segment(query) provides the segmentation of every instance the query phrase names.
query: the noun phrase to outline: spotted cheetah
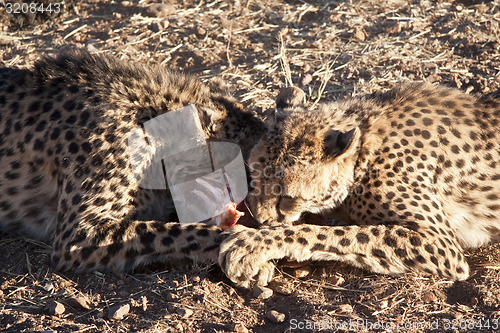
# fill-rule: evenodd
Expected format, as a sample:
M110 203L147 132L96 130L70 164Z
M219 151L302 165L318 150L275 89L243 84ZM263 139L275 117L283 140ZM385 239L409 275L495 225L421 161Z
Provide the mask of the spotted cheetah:
M332 260L343 261L376 273L399 274L412 271L457 280L467 279L470 271L462 250L476 247L500 240L500 102L498 93L484 96L473 96L458 90L424 83L406 83L386 92L324 105L317 110L309 110L299 105L287 105L251 152L249 161L253 189L248 198L250 209L263 226L258 231L236 225L221 246L219 263L232 281L246 287L253 282L264 285L272 279L274 269L271 260L285 258L298 261L313 260ZM346 216L346 225L293 225L303 212L324 213L334 210Z
M126 148L129 134L147 121L167 112L192 104L196 106L205 138L236 143L247 153L263 127L260 120L247 111L218 84L207 85L192 77L172 72L160 67L120 61L110 56L92 54L82 51L69 51L54 57L46 57L36 63L32 70L0 68L0 227L34 237L53 244L52 263L59 270L77 270L110 269L127 270L152 262L166 262L176 258L189 258L206 264L217 263L220 228L204 224L181 225L172 221L178 221L169 191L144 189L138 186L132 171Z

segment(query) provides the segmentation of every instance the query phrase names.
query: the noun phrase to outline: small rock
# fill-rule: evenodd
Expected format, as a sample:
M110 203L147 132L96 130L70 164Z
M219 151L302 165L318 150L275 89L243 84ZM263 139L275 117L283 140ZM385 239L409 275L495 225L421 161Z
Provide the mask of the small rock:
M65 306L61 303L56 301L51 301L47 304L46 308L49 314L54 315L60 315L64 313L66 309L65 310Z
M345 280L341 275L334 275L330 277L328 277L327 281L331 284L336 285L334 286L339 286L343 284L344 284Z
M365 41L366 39L366 33L363 29L358 27L358 29L357 27L353 36L355 39L361 41Z
M206 29L205 29L202 27L198 27L197 30L197 32L196 32L198 36L203 36L207 33Z
M310 73L306 73L301 76L300 83L301 86L305 86L312 82L313 78L311 74Z
M91 308L89 303L88 299L82 296L78 296L80 297L72 297L67 300L67 304L76 309L81 309L88 310Z
M201 280L202 279L198 276L194 276L192 279L193 282L195 283L199 283Z
M54 290L54 286L52 282L46 282L48 283L44 284L42 288L46 291L48 292L52 292Z
M179 296L175 294L171 293L167 293L165 297L168 302L174 302L178 300L179 298Z
M442 80L442 77L440 75L436 74L432 74L430 75L426 78L424 79L427 81L431 83L436 82L438 82Z
M204 303L205 301L205 294L197 294L196 296L195 294L193 298L196 303Z
M91 53L95 53L99 51L94 45L89 43L86 47L89 52Z
M0 289L0 298L3 298L4 294L3 290Z
M336 314L345 314L352 313L353 311L353 309L351 305L349 304L340 304L336 305L334 310Z
M432 292L428 292L424 294L423 294L421 298L421 300L425 303L432 303L436 301L437 300L437 296Z
M187 318L191 316L194 312L193 310L186 308L177 308L176 311L176 313L180 315L183 318Z
M311 272L312 270L310 266L305 266L297 268L296 268L293 273L293 276L296 278L302 278L308 276Z
M109 319L118 320L122 320L129 313L130 309L130 305L129 304L126 304L122 305L116 305L109 308L108 313L108 317Z
M269 288L261 286L255 286L253 289L253 295L255 298L262 299L269 299L273 294L273 290Z
M162 21L154 22L149 25L149 29L154 32L156 33L157 32L165 30L169 25L169 21L167 20Z
M383 299L378 302L378 306L380 309L384 309L387 308L389 303L387 299Z
M276 99L276 106L279 110L289 106L294 106L301 105L305 104L306 100L306 96L305 92L301 89L296 87L287 87L281 89Z
M141 296L141 307L144 312L147 311L148 305L147 306L148 302L148 301L146 296Z
M168 303L166 307L167 307L167 311L170 313L174 313L176 309L174 305L170 303Z
M402 27L401 29L401 25L399 21L396 21L396 22L392 24L385 29L388 34L397 34L401 33Z
M247 333L249 332L247 328L242 324L240 323L233 323L228 325L228 330L232 332L241 333Z
M174 6L173 5L161 4L153 4L149 6L145 10L144 14L147 16L152 17L167 17L171 15L175 14L176 11Z
M272 289L279 294L287 296L292 294L293 291L292 291L290 287L287 286L282 283L278 283L276 282L272 284Z
M271 310L266 313L266 318L273 323L280 323L284 321L285 319L285 314L279 312L274 310Z
M184 328L180 322L176 324L175 327L175 331L180 332L180 333L184 332Z

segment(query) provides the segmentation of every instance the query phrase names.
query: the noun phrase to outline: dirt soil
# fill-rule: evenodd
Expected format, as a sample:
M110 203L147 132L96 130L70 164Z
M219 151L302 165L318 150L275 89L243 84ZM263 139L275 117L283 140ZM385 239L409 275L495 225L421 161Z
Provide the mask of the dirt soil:
M53 54L64 48L84 47L94 52L112 53L120 58L160 64L197 75L205 80L218 76L225 80L240 100L259 112L272 108L279 89L291 83L305 89L312 108L316 103L390 88L402 80L424 80L461 88L471 93L487 93L500 88L500 1L401 1L395 0L307 1L253 0L174 1L160 5L158 1L107 1L83 0L60 15L24 16L20 14L6 15L6 7L0 6L0 66L30 67L42 54ZM392 277L374 275L339 264L310 264L304 267L279 267L277 280L271 286L275 294L267 299L255 298L255 292L235 288L217 267L160 265L128 274L95 272L76 274L54 272L49 264L50 246L10 234L0 233L0 330L7 332L218 332L300 332L318 330L346 332L490 332L500 329L500 246L491 246L468 254L473 273L467 281L458 282L414 276Z

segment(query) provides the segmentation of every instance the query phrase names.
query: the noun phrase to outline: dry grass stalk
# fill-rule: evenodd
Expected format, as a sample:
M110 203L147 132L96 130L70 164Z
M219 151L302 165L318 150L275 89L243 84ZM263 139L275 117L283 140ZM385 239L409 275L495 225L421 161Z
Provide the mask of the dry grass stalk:
M293 82L291 76L291 72L288 59L287 60L286 48L283 37L283 33L281 31L279 34L279 56L282 72L285 78L285 83L287 88L293 86Z

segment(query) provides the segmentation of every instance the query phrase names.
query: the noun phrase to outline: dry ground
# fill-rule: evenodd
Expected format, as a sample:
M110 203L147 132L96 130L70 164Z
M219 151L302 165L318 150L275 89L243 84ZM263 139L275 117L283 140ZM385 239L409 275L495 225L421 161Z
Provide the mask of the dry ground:
M329 100L390 88L397 82L405 79L435 81L460 88L472 93L487 93L500 88L499 38L500 1L358 1L301 1L289 0L183 1L171 2L155 17L155 1L106 1L84 0L61 16L44 20L43 24L27 26L30 20L16 16L8 17L0 4L0 66L29 67L41 54L52 53L67 47L86 47L92 51L113 53L121 58L161 64L198 75L204 80L219 75L234 89L236 96L250 107L259 111L271 108L278 89L292 82L306 90L312 106L319 98ZM410 276L398 278L371 275L345 266L316 264L303 269L281 268L274 296L266 300L255 299L249 291L234 288L217 268L189 267L152 267L134 274L61 274L48 267L50 246L0 232L0 330L12 332L50 331L65 332L195 332L253 331L258 332L309 331L311 327L352 332L375 331L428 332L456 331L489 332L500 326L500 247L492 246L470 254L468 260L473 264L472 277L461 283ZM114 307L128 304L131 311L122 319L110 319ZM286 315L282 323L273 323L266 315L270 309ZM53 316L50 307L60 302L65 312Z

